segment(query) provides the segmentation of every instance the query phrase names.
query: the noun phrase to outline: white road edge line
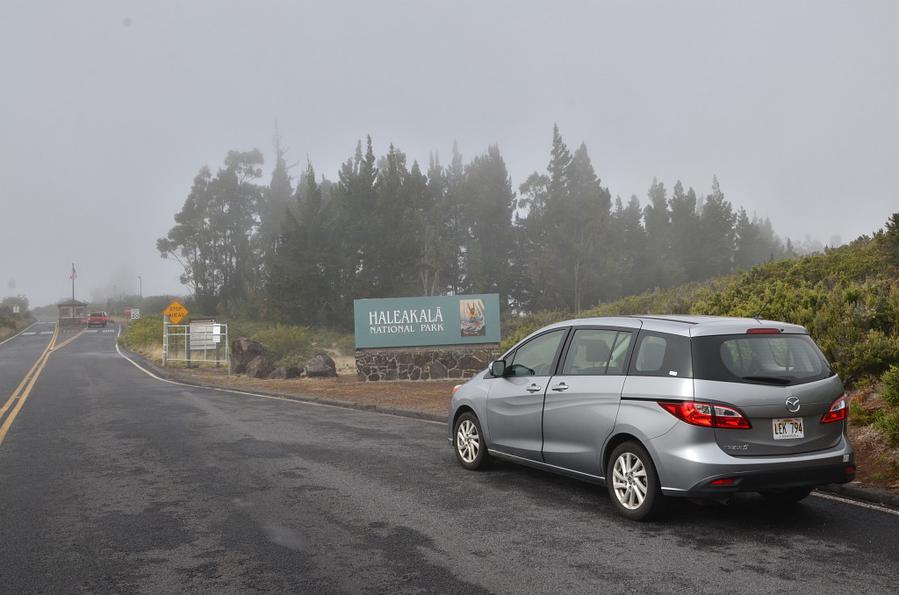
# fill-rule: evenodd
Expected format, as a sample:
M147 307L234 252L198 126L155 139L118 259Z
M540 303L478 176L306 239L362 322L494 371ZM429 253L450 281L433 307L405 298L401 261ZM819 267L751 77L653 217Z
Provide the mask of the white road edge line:
M860 507L879 511L894 515L899 516L899 511L874 504L851 499L815 491L811 495L821 498L853 505Z
M148 370L123 353L116 342L116 350L119 355L134 366L149 376L159 381L196 390L207 390L281 401L301 405L330 408L335 409L388 416L437 425L445 426L445 423L426 419L416 418L379 411L358 409L336 405L287 398L219 387L203 386L198 386L163 378Z

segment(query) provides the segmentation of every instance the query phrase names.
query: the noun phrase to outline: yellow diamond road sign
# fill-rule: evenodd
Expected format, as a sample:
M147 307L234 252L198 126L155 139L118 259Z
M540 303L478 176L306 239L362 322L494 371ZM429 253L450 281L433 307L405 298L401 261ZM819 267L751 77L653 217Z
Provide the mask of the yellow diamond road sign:
M176 300L169 304L169 306L162 313L167 316L172 324L179 324L182 319L190 312L181 304Z

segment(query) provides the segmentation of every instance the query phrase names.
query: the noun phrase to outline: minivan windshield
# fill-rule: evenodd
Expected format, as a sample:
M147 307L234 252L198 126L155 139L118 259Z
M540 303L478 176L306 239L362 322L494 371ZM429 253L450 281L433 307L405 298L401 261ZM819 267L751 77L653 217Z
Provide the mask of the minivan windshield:
M786 335L771 335L765 334L745 335L706 336L694 338L692 342L694 377L698 379L732 382L746 382L788 385L814 381L829 377L834 373L826 359L809 336L796 334Z

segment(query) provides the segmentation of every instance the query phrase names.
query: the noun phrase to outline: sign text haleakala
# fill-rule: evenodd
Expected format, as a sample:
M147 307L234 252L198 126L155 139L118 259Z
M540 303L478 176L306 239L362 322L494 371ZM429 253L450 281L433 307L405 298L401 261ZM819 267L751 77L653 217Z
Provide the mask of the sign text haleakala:
M388 310L374 311L369 312L369 325L371 334L429 332L442 332L444 328L444 318L440 307L433 308L419 309Z

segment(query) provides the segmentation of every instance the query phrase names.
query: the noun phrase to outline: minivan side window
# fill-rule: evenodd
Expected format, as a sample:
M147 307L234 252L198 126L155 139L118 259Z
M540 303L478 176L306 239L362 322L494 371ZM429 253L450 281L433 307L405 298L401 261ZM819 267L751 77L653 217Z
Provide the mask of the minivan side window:
M567 333L567 329L560 329L538 336L522 345L515 351L509 364L509 376L547 376L552 375L557 352Z
M692 364L690 338L683 336L670 334L641 331L639 335L634 357L633 357L627 374L637 376L692 377Z
M624 374L624 362L627 356L633 333L602 329L579 329L575 332L568 348L561 375L591 375Z

